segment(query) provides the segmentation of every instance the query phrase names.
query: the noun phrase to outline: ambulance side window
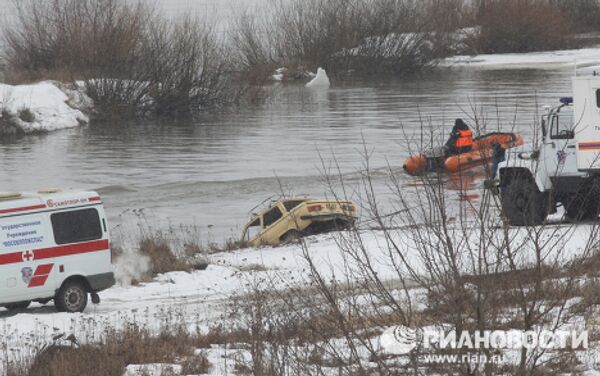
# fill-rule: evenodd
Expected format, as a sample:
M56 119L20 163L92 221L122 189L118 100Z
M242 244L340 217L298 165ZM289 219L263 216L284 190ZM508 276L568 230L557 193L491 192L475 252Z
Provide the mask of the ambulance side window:
M93 208L85 209L56 213L52 214L50 218L52 223L53 231L56 244L67 244L101 239L103 234L100 218L97 210Z
M597 89L596 91L597 107L600 108L600 89Z

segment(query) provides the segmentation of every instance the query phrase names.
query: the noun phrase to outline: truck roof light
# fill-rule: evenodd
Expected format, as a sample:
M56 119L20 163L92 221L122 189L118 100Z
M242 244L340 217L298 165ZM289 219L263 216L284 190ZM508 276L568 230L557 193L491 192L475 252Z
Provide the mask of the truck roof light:
M568 105L573 103L573 97L561 97L560 99L560 103L565 104L563 105Z

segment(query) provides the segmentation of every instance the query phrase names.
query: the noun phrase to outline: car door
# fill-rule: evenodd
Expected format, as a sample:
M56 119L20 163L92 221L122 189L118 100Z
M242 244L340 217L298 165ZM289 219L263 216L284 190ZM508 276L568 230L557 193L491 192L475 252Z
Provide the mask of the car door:
M260 235L261 241L266 243L270 243L277 242L279 238L282 234L282 229L283 223L280 221L284 215L284 213L277 204L275 205L265 212L262 217L263 219L262 223L263 229Z
M545 169L550 176L561 175L561 176L577 174L577 163L575 133L575 125L572 107L567 106L562 108L556 113L551 116L549 120L550 121L549 128L545 137L543 158L545 165Z
M46 219L41 215L27 215L3 220L0 226L0 267L2 268L0 288L0 301L17 301L45 297L53 287L51 283L46 284L49 278L52 260L36 260L35 251L48 245L49 239L46 227Z

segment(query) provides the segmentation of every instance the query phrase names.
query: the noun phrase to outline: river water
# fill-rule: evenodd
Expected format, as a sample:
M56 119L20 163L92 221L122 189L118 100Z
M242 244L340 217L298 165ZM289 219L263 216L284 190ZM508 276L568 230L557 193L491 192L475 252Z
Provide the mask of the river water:
M526 139L531 138L535 113L542 103L555 102L558 96L570 92L570 70L496 70L452 69L409 79L372 82L332 82L332 88L325 91L312 91L298 84L276 86L271 100L262 106L209 115L193 121L170 120L150 121L127 124L99 124L42 135L28 136L0 142L1 190L30 190L47 187L96 189L102 194L114 231L143 222L159 228L189 226L204 241L219 241L238 234L251 208L267 197L279 193L324 196L328 190L322 179L323 165L330 166L336 161L351 187L357 181L356 174L363 166L363 149L369 150L377 190L385 191L385 167L390 163L405 184L410 185L413 180L401 171L402 161L420 144L422 127L433 127L439 141L446 137L456 116L469 120L470 104L477 104L489 119L489 130L511 130L514 126ZM474 190L482 183L476 182Z
M386 180L385 168L389 163L407 187L413 181L401 171L402 162L422 141L423 128L433 129L439 142L446 137L456 116L469 120L473 105L484 111L490 131L517 129L527 140L532 135L534 116L543 103L554 102L558 96L570 92L569 78L572 70L505 70L451 69L403 80L336 82L327 91L312 91L299 84L275 85L271 99L265 105L205 116L192 121L172 120L148 121L126 124L97 124L87 127L0 141L1 191L28 191L48 187L95 189L102 194L115 233L131 232L139 222L158 228L185 226L204 241L217 241L238 236L251 208L266 198L280 193L324 196L327 191L322 178L323 168L338 164L351 186L357 182L357 172L363 168L363 150L369 151L377 190L385 192ZM156 3L170 16L186 13L215 16L226 26L236 10L245 7L261 12L265 0L163 0ZM0 0L6 18L9 0ZM482 182L476 181L473 189L479 188Z

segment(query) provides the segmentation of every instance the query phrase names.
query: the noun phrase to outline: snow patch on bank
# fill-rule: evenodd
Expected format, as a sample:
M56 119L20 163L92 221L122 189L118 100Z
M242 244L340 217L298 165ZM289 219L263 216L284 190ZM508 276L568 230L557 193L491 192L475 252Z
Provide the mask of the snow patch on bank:
M50 81L46 81L27 85L14 85L0 84L0 134L35 133L75 127L89 123L89 117L83 113L92 108L93 104L90 98L77 88Z
M583 70L596 70L600 69L600 47L592 48L524 53L486 54L470 56L456 56L444 59L440 62L440 66L445 67L475 67L493 69L498 69L537 68L544 69L556 67L567 67L571 66Z
M123 376L141 376L139 375L151 376L172 375L174 376L181 375L183 371L183 367L180 365L174 364L152 363L151 364L135 365L131 365L127 366L125 372Z

